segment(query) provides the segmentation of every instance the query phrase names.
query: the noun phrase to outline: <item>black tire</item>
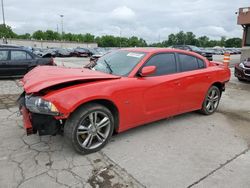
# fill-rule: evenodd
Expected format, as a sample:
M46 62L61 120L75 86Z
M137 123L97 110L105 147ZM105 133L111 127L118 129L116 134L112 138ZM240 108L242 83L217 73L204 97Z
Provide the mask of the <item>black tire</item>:
M109 109L108 110L105 106L95 103L90 103L85 105L84 105L76 110L67 120L64 126L64 134L65 136L69 141L77 152L81 154L87 154L95 152L101 150L107 143L110 139L113 133L114 129L114 118L112 114ZM107 117L104 117L109 119L108 120L110 125L105 128L109 131L106 133L106 137L103 142L99 143L101 145L95 144L99 147L95 147L91 148L90 145L88 148L89 141L87 141L86 146L82 146L87 139L92 143L94 141L99 142L100 135L98 133L103 127L98 129L97 126L97 120L102 115ZM92 124L90 118L91 114L96 114L95 121L96 122L94 127L96 133L93 133L93 129L89 128ZM77 135L81 132L80 128L80 127L84 127L83 131L82 132L86 132L86 128L88 129L87 133L81 135ZM88 139L89 135L91 135L92 139ZM86 123L86 127L81 125ZM84 139L82 136L85 136L85 141ZM81 141L84 143L80 144L80 142ZM94 137L93 134L97 134ZM101 121L105 119L103 118L103 119L99 121ZM92 122L94 121L92 118ZM93 119L93 115L92 116Z
M221 96L221 92L219 88L215 86L211 86L208 91L203 102L202 107L200 111L202 114L207 115L213 114L217 109L220 101ZM213 98L212 93L216 93L215 94Z
M244 81L244 79L238 78L239 81Z

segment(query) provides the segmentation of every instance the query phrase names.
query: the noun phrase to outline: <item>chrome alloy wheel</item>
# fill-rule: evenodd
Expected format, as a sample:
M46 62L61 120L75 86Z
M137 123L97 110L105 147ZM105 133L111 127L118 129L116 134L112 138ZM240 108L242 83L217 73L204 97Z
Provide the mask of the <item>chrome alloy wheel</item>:
M81 147L85 149L94 149L98 147L104 143L108 137L111 130L110 129L111 123L108 115L103 112L99 111L93 111L95 112L91 112L84 117L80 122L79 124L76 132L77 136L77 140Z
M207 111L211 113L215 111L218 106L220 98L220 95L219 90L213 89L208 93L206 100L205 105Z

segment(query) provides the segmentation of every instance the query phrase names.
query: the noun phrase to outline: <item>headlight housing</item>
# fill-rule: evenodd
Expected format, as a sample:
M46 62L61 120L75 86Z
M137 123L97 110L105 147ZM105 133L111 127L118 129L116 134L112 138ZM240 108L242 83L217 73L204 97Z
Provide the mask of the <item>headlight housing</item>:
M26 95L25 98L25 103L26 107L30 112L42 114L53 115L59 115L59 111L58 110L54 104L50 102L45 100L38 96L34 96Z
M239 67L244 69L245 67L243 62L242 61L239 65Z

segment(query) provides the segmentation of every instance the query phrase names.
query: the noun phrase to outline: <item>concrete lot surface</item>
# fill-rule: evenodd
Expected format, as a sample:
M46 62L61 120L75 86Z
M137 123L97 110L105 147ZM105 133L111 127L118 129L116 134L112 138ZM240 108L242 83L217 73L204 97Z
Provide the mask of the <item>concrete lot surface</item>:
M226 187L235 187L246 188L250 187L250 98L250 83L239 82L233 75L231 81L227 84L226 91L223 95L218 111L210 116L205 116L195 112L189 113L136 128L112 137L111 142L101 151L90 155L82 156L74 152L72 148L65 142L63 136L48 136L40 137L36 135L26 136L22 127L22 120L17 114L18 109L14 101L22 91L17 80L0 80L0 181L0 187L43 187L112 187L116 188L125 187L150 187L155 188L178 187ZM81 62L86 63L87 59L63 59L65 66L81 66ZM56 59L59 65L62 59Z

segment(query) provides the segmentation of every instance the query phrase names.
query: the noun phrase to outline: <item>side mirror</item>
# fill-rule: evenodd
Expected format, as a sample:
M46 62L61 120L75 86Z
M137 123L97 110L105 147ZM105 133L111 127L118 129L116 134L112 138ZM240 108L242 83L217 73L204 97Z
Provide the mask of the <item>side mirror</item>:
M145 77L149 75L154 74L156 71L156 66L145 66L147 67L143 67L140 73L141 78L142 77Z

